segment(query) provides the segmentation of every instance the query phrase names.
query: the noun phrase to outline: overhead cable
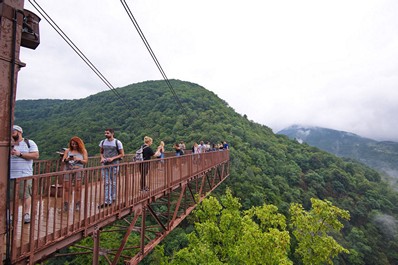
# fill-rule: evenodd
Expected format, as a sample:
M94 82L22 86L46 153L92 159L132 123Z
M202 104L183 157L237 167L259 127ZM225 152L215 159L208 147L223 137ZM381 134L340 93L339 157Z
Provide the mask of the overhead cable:
M176 101L183 111L187 114L173 87L172 86L164 71L156 57L153 51L145 37L134 16L125 0L120 0L125 10L133 24L144 43L151 56L164 79Z
M140 117L137 112L133 110L133 108L129 102L125 100L125 99L114 87L108 80L95 66L85 55L63 31L35 0L28 0L32 5L40 14L50 25L65 41L73 50L89 67L101 80L118 98L130 111L134 113L136 117L144 124L142 125L147 125Z

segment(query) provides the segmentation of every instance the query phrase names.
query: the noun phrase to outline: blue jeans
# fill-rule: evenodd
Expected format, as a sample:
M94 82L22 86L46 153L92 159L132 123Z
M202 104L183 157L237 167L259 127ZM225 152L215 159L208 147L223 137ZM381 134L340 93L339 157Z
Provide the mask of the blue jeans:
M109 204L116 200L117 184L117 180L116 182L118 170L118 166L113 166L115 167L111 167L102 169L102 175L104 179L105 191L105 196L104 203Z

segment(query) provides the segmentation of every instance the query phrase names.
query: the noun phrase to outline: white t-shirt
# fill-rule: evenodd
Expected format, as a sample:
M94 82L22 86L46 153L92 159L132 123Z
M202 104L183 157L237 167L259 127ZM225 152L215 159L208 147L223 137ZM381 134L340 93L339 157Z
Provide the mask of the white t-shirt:
M16 156L11 156L10 169L10 178L12 179L29 176L33 175L33 160L27 160L23 158ZM35 142L31 140L27 140L29 141L30 149L24 140L21 140L18 145L14 145L14 149L19 151L22 153L37 152L39 151L37 146Z

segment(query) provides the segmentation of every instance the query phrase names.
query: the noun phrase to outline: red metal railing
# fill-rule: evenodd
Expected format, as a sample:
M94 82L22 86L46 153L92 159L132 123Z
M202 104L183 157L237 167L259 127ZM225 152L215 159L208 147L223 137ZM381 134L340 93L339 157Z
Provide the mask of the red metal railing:
M33 175L45 174L46 173L56 172L64 170L62 160L61 162L62 157L52 159L44 160L35 160L33 164ZM100 160L100 156L91 156L93 157L89 157L88 162L86 166L88 168L92 167L101 166ZM133 162L134 160L135 155L133 154L126 154L123 158L123 162ZM165 152L165 156L166 158L175 156L173 152ZM185 151L186 155L191 153L190 149Z
M61 160L63 158L56 158L58 159L39 160L35 160L33 164L33 174L36 175L48 173L61 171L65 169L63 169L63 164ZM88 162L86 166L88 168L92 167L101 166L100 161L100 156L92 156L94 157L89 157ZM123 161L124 162L132 162L134 157L134 155L130 154L124 156Z
M149 199L154 200L163 196L180 187L182 183L201 175L218 165L228 163L229 157L229 151L218 151L206 153L152 160L145 162L128 162L129 157L117 166L116 182L117 188L117 194L115 200L110 206L102 208L98 207L104 202L104 171L111 169L115 165L99 166L99 157L90 159L92 167L70 171L58 171L61 165L54 162L35 162L37 172L47 171L47 173L17 179L14 183L14 191L25 190L26 185L32 181L32 204L30 212L31 222L24 225L23 214L27 210L18 198L18 192L14 192L13 199L14 203L11 208L12 216L11 227L12 231L11 258L13 264L24 260L37 261L60 248L85 237L100 227L105 226L133 212L135 206ZM143 166L148 167L148 173L145 178L148 191L141 190L140 184ZM65 182L65 178L69 179L69 189L65 190L65 185L59 185ZM220 181L230 173L225 171L220 177ZM68 201L69 208L64 210L64 203ZM81 186L78 180L77 176L81 176ZM80 208L75 206L80 200Z

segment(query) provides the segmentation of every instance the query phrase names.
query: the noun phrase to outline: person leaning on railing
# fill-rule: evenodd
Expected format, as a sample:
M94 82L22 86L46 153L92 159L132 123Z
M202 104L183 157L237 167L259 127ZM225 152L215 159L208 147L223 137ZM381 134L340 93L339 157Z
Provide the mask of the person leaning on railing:
M141 191L149 191L149 186L148 188L146 179L149 169L150 165L149 162L143 162L145 163L140 163L140 171L141 175L140 188ZM151 146L154 140L150 137L146 136L144 138L144 145L142 146L143 152L143 161L147 161L151 159L151 157L155 155L155 152L151 149L150 145Z
M65 163L65 170L70 170L81 169L88 161L88 154L83 141L79 137L75 136L70 139L68 145L68 149L65 150L62 161ZM72 174L65 174L63 181L64 195L64 211L68 211L70 202L69 197L71 182L74 182L74 194L75 210L80 211L81 201L82 172L77 172Z

